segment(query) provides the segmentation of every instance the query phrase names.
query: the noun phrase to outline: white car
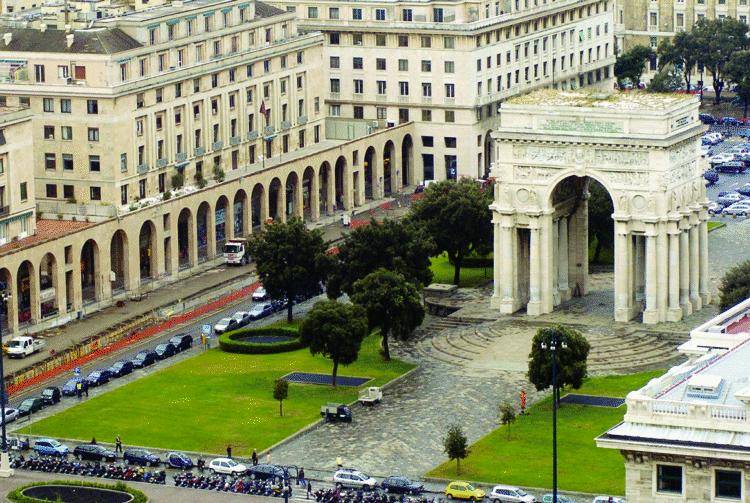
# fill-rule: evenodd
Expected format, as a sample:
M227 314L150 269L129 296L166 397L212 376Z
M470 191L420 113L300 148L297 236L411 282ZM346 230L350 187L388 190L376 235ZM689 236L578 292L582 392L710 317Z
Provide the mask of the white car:
M625 500L622 498L610 496L597 496L593 499L592 503L625 503Z
M709 159L710 164L719 164L732 161L735 159L735 155L730 153L720 153L713 156Z
M533 503L537 500L534 496L527 493L518 487L503 485L498 485L493 487L492 491L486 496L492 503L516 502L529 503Z
M214 332L217 334L221 334L227 331L232 330L239 327L240 325L237 320L231 317L227 317L219 320L214 326Z
M5 420L6 424L10 423L14 421L18 418L18 410L14 408L6 407L5 410ZM1 420L0 424L2 424Z
M711 147L708 145L703 145L700 147L701 151L701 156L704 157L710 154L711 150Z
M338 469L333 476L333 482L337 488L347 487L352 488L358 488L367 491L378 486L377 480L357 470L351 469Z
M243 311L239 311L234 313L231 317L233 319L241 326L243 326L251 321L249 312Z
M252 294L252 300L255 301L261 301L266 300L267 296L267 292L265 288L262 286L260 286L254 290Z
M216 458L211 461L208 466L209 470L214 473L230 475L242 475L247 471L247 467L243 464L237 462L229 458Z

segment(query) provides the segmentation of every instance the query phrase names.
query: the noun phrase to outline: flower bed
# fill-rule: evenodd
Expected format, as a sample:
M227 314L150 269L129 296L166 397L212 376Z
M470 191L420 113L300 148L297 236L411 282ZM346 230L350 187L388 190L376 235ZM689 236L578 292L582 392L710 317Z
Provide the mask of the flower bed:
M293 351L305 347L305 344L301 341L297 330L286 328L244 328L228 332L220 336L219 343L222 350L228 352L250 354L267 354Z

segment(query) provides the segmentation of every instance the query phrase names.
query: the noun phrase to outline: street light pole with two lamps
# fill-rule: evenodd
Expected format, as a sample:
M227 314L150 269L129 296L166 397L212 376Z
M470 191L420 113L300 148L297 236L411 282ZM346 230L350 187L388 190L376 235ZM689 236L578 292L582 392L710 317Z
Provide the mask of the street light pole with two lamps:
M549 343L541 342L541 349L550 351L552 356L552 377L553 399L553 492L553 496L552 503L558 503L557 462L557 429L558 385L557 379L558 369L558 350L567 348L567 344L560 335L558 331L553 329Z

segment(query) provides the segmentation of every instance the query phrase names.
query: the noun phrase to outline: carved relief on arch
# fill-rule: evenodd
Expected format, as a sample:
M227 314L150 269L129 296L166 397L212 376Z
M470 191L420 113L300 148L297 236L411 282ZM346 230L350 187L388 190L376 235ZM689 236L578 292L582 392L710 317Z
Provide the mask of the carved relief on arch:
M538 208L539 202L538 195L536 189L530 188L520 188L516 190L515 195L516 206L520 208L526 208L524 209L534 208Z

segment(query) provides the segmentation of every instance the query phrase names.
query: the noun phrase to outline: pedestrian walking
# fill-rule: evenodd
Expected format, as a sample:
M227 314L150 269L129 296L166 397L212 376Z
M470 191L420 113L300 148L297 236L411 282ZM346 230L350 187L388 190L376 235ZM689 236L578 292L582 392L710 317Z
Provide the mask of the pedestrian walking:
M96 438L94 437L92 437L91 443L92 445L96 445L97 443Z
M78 399L81 399L83 390L83 386L81 382L77 382L76 385L76 394Z
M289 503L289 498L291 490L292 489L288 486L285 486L283 490L284 501L285 503Z
M115 441L115 452L117 453L121 453L123 452L122 443L121 439L119 435L117 435Z
M307 484L307 499L310 499L312 492L312 485L310 481L308 481Z
M89 396L88 385L86 384L83 385L83 390L87 399Z
M255 466L258 464L258 457L256 449L253 449L252 456L252 465Z
M227 452L227 456L228 458L232 458L232 450L231 445L227 445L226 452Z
M305 486L305 475L304 468L301 467L298 472L298 476L297 479L296 484L299 485Z

